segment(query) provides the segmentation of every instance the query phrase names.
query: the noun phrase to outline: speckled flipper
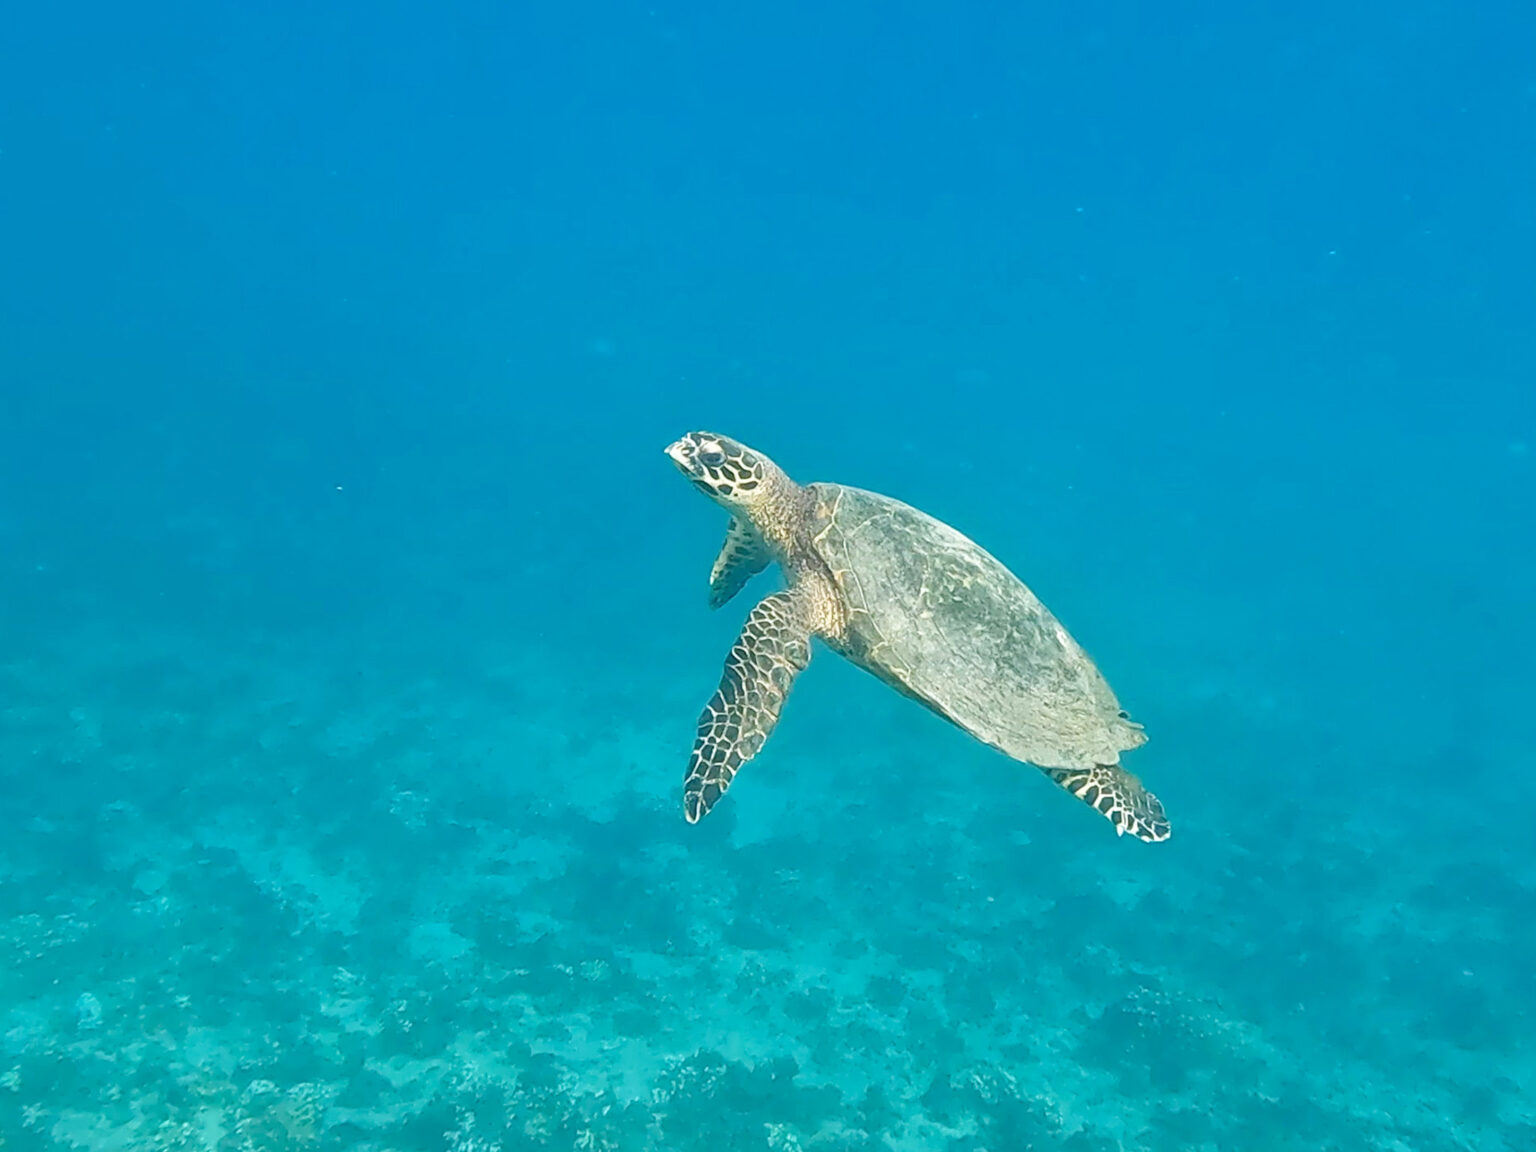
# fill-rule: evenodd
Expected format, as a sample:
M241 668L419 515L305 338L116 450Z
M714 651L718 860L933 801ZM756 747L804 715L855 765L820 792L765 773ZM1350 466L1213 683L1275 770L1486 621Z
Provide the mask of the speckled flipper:
M764 570L772 559L761 538L748 522L733 518L725 541L712 569L710 577L710 606L715 609L725 604L737 594L751 578Z
M1120 766L1100 765L1087 770L1052 768L1043 769L1058 784L1097 810L1113 823L1119 835L1130 833L1147 842L1161 842L1171 837L1171 825L1159 800L1141 784L1140 780Z
M708 812L729 787L739 768L759 752L776 724L794 677L807 665L810 657L810 630L795 592L786 590L767 597L753 609L727 658L720 684L699 717L697 734L685 783L685 818L694 824Z

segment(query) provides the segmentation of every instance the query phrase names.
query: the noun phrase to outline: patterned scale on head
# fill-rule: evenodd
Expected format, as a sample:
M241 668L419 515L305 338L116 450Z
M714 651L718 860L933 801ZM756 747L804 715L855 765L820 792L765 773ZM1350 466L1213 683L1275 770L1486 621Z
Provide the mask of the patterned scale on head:
M771 465L762 457L735 440L708 432L691 432L667 448L668 454L694 485L718 502L728 507L747 505L766 483Z

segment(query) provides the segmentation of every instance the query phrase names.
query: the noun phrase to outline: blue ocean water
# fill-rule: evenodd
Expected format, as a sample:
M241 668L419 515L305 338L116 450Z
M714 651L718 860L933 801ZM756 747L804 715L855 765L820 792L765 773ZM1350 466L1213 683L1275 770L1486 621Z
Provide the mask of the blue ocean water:
M1536 681L1536 18L1521 6L1425 0L1274 4L690 3L179 3L22 7L0 37L0 1103L0 1149L246 1152L572 1149L851 1152L1521 1150L1536 1147L1536 779L1529 764ZM763 579L715 613L705 591L726 518L678 477L661 449L699 427L740 437L802 480L837 480L909 501L974 537L1021 575L1092 654L1151 740L1126 761L1164 801L1175 831L1163 845L1135 842L1028 767L1010 763L821 648L797 683L775 736L705 821L686 824L680 794L696 719Z

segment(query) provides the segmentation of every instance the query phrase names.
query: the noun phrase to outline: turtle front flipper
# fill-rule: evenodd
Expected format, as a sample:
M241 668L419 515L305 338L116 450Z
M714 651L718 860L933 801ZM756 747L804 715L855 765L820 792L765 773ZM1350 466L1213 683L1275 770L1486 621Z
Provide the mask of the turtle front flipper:
M1158 798L1145 788L1137 777L1118 765L1098 765L1090 769L1045 768L1046 774L1070 793L1092 806L1113 823L1119 835L1130 833L1147 842L1161 842L1171 837L1171 825Z
M800 596L791 589L768 596L753 609L726 660L720 684L699 717L697 734L685 783L685 818L694 824L708 812L729 787L739 768L759 752L777 723L791 684L810 659L810 629Z
M772 559L767 547L751 524L739 518L733 518L725 541L712 569L710 579L710 606L715 609L725 604L741 590L751 578L764 570Z

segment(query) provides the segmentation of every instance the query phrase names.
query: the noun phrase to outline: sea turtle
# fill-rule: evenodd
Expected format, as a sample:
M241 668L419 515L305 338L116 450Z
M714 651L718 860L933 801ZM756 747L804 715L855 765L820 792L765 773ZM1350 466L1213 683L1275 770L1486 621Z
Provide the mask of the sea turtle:
M897 690L1012 758L1037 765L1058 784L1109 818L1118 832L1154 842L1168 839L1171 828L1160 801L1119 764L1120 753L1145 743L1143 727L1130 720L1097 667L1037 597L999 561L954 528L891 497L832 483L797 484L766 456L726 436L691 431L665 450L681 472L733 517L710 577L710 604L721 607L773 561L780 564L788 585L755 605L727 659L719 686L701 714L684 788L684 816L695 823L717 803L741 767L761 750L776 723L795 676L808 664L813 636Z

